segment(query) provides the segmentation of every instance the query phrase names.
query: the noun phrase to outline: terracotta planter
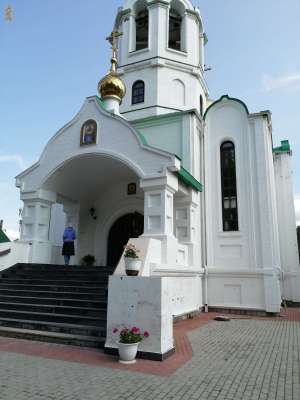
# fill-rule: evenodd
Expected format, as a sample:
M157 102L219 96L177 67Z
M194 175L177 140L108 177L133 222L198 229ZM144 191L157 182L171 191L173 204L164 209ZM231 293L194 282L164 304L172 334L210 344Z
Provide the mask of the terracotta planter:
M138 348L139 342L137 343L130 343L132 344L123 343L119 342L118 344L119 348L118 347L119 353L119 362L125 364L132 364L136 362L136 356Z
M125 265L126 273L128 276L137 276L139 273L141 268L142 262L142 261L136 258L124 257L125 261Z

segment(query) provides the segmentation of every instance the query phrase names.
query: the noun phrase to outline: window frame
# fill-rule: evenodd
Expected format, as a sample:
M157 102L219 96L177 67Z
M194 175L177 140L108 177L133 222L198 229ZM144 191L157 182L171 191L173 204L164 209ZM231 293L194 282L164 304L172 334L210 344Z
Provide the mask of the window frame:
M146 9L141 10L136 14L135 19L135 50L133 51L141 51L149 48L149 12L148 8L144 8ZM143 20L147 20L147 41L145 47L138 48L138 23ZM141 16L141 15L144 11L145 12L145 16Z
M183 49L183 34L182 30L183 18L181 14L176 9L171 7L169 11L168 22L168 49L171 50L179 52L184 52ZM170 26L171 18L173 21L177 20L179 21L180 19L180 27L179 32L180 44L179 48L175 48L170 46ZM172 12L177 15L171 15Z
M226 140L221 143L220 148L220 163L221 185L222 207L222 232L239 232L239 214L238 201L237 190L236 157L235 146L234 142L230 140ZM231 175L227 165L227 172L224 165L226 162L226 156L227 158L227 163L230 162L230 156L233 163ZM225 201L228 204L225 208ZM232 145L229 148L228 145ZM226 180L226 186L224 180ZM227 153L232 153L231 155Z
M145 82L142 80L138 80L133 83L132 87L131 104L133 105L140 104L145 102ZM142 86L137 88L135 87L139 84L142 84ZM136 90L140 91L139 93L135 93Z

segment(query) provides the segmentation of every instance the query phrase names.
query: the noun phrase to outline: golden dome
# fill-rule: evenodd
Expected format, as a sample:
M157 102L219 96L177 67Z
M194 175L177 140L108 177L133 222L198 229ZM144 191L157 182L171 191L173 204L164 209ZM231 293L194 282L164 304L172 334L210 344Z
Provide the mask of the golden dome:
M98 90L101 97L103 99L111 97L115 98L121 103L122 99L125 95L126 89L125 85L123 81L119 76L116 70L117 62L118 61L114 58L111 59L112 65L110 72L102 79L100 81L98 85Z

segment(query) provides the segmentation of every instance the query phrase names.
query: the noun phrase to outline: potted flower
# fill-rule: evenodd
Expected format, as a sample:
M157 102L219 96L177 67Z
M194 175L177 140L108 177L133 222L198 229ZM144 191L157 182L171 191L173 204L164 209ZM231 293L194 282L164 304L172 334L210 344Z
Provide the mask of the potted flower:
M130 327L125 327L120 330L118 328L114 328L113 331L114 334L119 333L118 345L119 355L119 362L125 364L132 364L136 362L135 358L137 353L139 343L145 338L149 337L149 332L145 331L141 332L140 328L136 327L128 328Z
M82 259L82 261L83 265L88 266L86 267L93 266L95 262L95 257L92 255L89 254L85 255Z
M124 246L125 253L124 254L125 265L126 273L129 276L137 276L141 268L142 261L139 259L137 254L139 251L134 245L129 243L128 245Z

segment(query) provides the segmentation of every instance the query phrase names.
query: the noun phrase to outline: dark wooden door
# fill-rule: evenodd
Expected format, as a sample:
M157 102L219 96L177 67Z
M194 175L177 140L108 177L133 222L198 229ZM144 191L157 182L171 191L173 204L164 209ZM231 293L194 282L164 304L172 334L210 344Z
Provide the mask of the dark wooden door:
M144 216L136 212L134 213L127 214L119 218L113 225L110 230L108 239L107 258L107 265L112 267L116 267L119 261L123 251L124 247L127 243L130 238L136 238L140 236L143 232L144 228Z

